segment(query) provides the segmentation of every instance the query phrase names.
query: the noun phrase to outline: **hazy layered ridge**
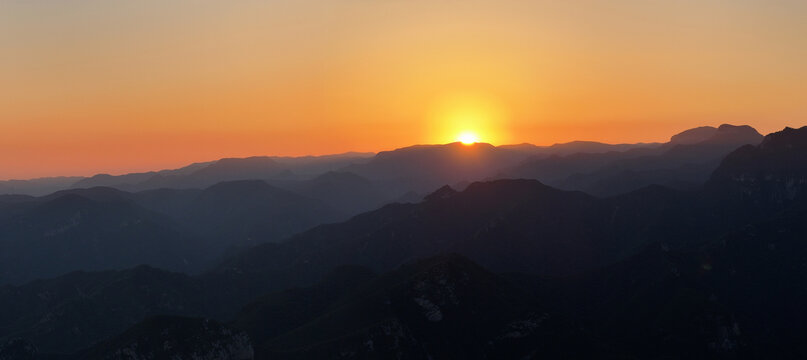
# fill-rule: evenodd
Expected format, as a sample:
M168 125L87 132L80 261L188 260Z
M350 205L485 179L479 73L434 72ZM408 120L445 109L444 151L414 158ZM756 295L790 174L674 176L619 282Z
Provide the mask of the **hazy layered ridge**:
M67 188L112 187L127 191L138 191L163 188L197 189L207 187L222 181L245 180L268 180L289 188L306 187L300 183L331 172L350 172L380 183L382 188L427 193L443 185L482 180L504 174L537 179L546 182L574 175L581 175L614 166L608 162L617 159L630 159L638 156L660 154L677 145L701 145L688 152L699 152L705 159L670 157L647 158L638 170L649 168L674 169L683 165L700 165L707 174L716 166L714 158L720 158L735 147L760 141L761 135L747 126L736 127L724 125L718 128L702 127L688 130L673 136L669 143L606 144L588 141L577 141L546 146L537 146L529 144L494 146L483 144L464 146L459 143L440 145L420 145L377 153L349 153L325 156L228 158L210 162L193 164L177 169L119 175L100 174L87 178L51 178L0 182L0 193L40 195ZM547 158L556 160L555 169L549 170L530 163ZM624 192L663 179L641 179ZM586 159L582 167L578 156ZM714 147L719 144L728 149ZM638 165L629 165L630 170Z
M0 199L0 243L3 247L0 281L17 283L43 277L50 277L75 270L119 269L142 264L147 264L176 271L197 272L209 266L227 252L258 243L276 241L321 223L343 219L344 215L321 202L273 187L264 182L255 180L219 184L203 190L176 190L168 189L137 193L131 193L109 188L67 190L39 198L7 197Z
M685 190L696 189L703 185L725 156L742 145L758 145L764 138L755 129L745 126L722 125L718 128L710 127L702 127L688 130L673 136L669 142L655 148L640 148L619 152L593 153L578 153L569 155L535 159L527 161L512 169L505 171L503 177L518 178L534 178L563 189L579 190L595 195L608 196L624 193L654 184Z

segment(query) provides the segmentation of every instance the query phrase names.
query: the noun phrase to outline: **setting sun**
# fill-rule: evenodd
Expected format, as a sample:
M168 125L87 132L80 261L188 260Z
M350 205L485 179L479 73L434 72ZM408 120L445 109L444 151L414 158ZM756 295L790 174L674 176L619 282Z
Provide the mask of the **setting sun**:
M464 144L468 145L473 144L479 141L479 139L477 135L471 132L462 132L457 138L458 141Z
M509 134L511 115L505 110L509 107L497 95L467 91L456 91L450 94L443 94L439 101L429 105L430 110L426 118L430 119L428 128L424 129L424 133L428 134L426 142L435 143L461 142L467 144L482 142L493 144L505 144L511 141Z

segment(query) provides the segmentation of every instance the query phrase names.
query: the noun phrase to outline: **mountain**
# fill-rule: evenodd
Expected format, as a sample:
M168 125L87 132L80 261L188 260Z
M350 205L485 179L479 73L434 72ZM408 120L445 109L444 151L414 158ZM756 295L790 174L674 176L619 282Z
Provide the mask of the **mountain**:
M759 203L767 202L780 203L791 202L804 197L807 186L807 141L807 126L799 129L786 128L782 131L768 135L758 146L745 146L728 155L712 175L707 185L717 191L726 191L731 196L743 198L748 197Z
M500 169L513 165L526 158L525 154L511 150L501 149L486 143L478 143L467 145L458 142L444 145L418 145L379 153L367 163L351 165L343 169L371 180L392 181L399 181L405 183L410 191L420 192L431 191L443 185L456 183L462 181L471 181L480 180L493 175Z
M111 187L131 192L165 188L182 189L202 189L220 182L242 180L265 180L277 186L298 192L308 197L317 192L321 193L319 199L349 214L368 210L410 192L426 194L443 185L465 183L494 178L532 178L561 188L587 191L599 195L623 192L672 177L668 184L683 188L699 185L702 177L713 169L713 161L706 164L688 162L678 173L675 165L665 163L666 159L645 159L644 163L653 163L655 167L663 166L663 171L619 164L607 166L612 161L659 154L668 150L675 145L689 145L706 141L714 142L722 139L722 143L734 145L754 142L753 135L762 137L749 127L733 127L723 124L720 128L706 127L690 130L674 136L669 143L607 144L588 141L576 141L548 146L537 146L529 144L494 146L487 144L464 145L460 143L440 145L419 145L378 153L349 153L320 156L293 157L261 156L245 158L227 158L216 161L192 164L183 168L121 175L100 174L89 178L81 178L71 186L64 185L52 187L53 191L69 187L76 188ZM374 191L355 191L354 201L338 200L316 189L306 189L308 181L322 181L317 177L333 177L335 172L355 174L374 183ZM725 156L726 150L711 150L708 157L712 159L712 153ZM626 189L611 189L611 184L623 185ZM0 194L4 187L0 183ZM345 181L335 179L325 181Z
M8 312L0 316L0 338L19 337L31 339L45 352L73 351L125 329L146 316L161 314L209 317L225 321L248 301L268 292L313 284L339 265L350 264L370 267L373 271L386 272L415 259L446 252L461 252L496 272L519 271L550 276L577 273L615 262L633 253L646 241L657 235L675 239L686 235L684 224L712 221L696 213L671 223L661 221L669 214L681 213L679 202L686 197L659 188L616 200L597 199L582 193L559 191L529 179L470 184L462 193L445 187L418 204L394 204L356 217L344 223L320 226L282 243L257 246L233 256L209 272L193 277L140 267L130 271L79 273L20 286L6 286L0 294L0 309ZM104 190L99 197L108 196L109 190Z
M804 312L807 248L807 205L802 186L807 155L807 128L770 134L758 145L745 145L725 156L704 187L686 192L655 185L610 198L598 198L579 192L554 189L535 180L502 180L472 183L460 192L446 185L414 204L392 204L336 224L321 225L281 242L256 246L230 257L208 272L193 277L144 267L121 271L77 273L18 286L0 286L0 343L0 353L31 354L34 344L40 353L73 353L82 348L108 345L102 354L128 348L134 339L146 349L165 341L179 348L199 341L194 335L210 317L211 328L247 334L256 358L453 358L457 354L463 358L714 358L737 359L806 357L802 338L807 331ZM23 198L9 198L7 214L26 213L38 207ZM99 202L116 194L108 189L83 195L64 193L48 201L74 196ZM226 333L201 331L206 343L226 341ZM178 197L197 197L198 191L182 191ZM157 314L183 315L151 321Z
M547 306L550 311L564 314L591 338L597 339L590 351L601 355L610 354L612 358L725 358L744 359L767 358L801 358L805 356L801 338L807 331L805 324L806 317L800 309L807 297L807 292L800 285L807 277L803 260L807 255L807 248L803 240L807 215L801 203L801 209L789 209L748 223L722 235L675 249L664 242L653 243L629 258L601 269L567 279L536 280L535 292L546 295L548 291L554 295Z
M807 245L803 240L807 230L807 200L803 195L804 160L807 155L807 128L785 130L768 135L758 146L748 145L735 150L723 160L699 195L699 204L691 210L713 213L719 210L733 219L736 225L726 224L726 218L711 220L725 228L715 236L695 240L655 241L628 258L600 269L566 279L539 281L539 292L549 288L558 295L551 309L573 316L579 327L586 329L603 344L631 344L596 349L596 353L613 352L624 358L800 358L807 356L801 344L801 335L807 333L806 319L799 307L807 300L807 292L800 285L807 277L804 261L807 256Z
M701 142L706 141L713 137L717 131L717 128L710 126L702 126L683 131L671 137L669 144L678 145L696 144Z
M501 177L538 179L558 188L583 191L598 196L611 196L624 193L650 185L656 184L684 190L696 189L703 185L725 156L732 151L746 144L758 144L764 138L757 131L748 126L736 126L724 124L717 128L705 127L691 129L673 136L669 142L656 148L636 148L628 151L591 154L581 153L571 155L529 160L504 173Z

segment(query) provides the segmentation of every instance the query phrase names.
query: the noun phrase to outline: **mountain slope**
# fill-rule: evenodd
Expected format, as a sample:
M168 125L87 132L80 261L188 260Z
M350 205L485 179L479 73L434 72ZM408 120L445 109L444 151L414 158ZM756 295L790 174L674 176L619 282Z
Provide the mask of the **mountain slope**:
M27 204L25 209L4 218L0 224L0 282L23 282L39 277L50 277L78 269L96 270L132 267L144 263L149 263L169 269L188 271L198 270L200 266L189 238L181 233L167 217L150 211L124 199L108 200L95 200L75 194L63 194L32 204Z
M570 274L607 263L624 256L655 236L672 238L680 235L687 229L679 227L679 223L708 223L710 218L695 212L687 213L685 207L687 196L671 191L652 189L616 199L602 200L577 192L558 191L533 180L501 180L487 183L474 183L462 192L440 190L419 204L395 204L357 216L344 223L320 226L294 237L279 246L259 246L223 264L217 271L261 274L304 282L315 281L328 269L341 264L353 264L367 266L378 271L385 271L412 259L444 252L457 252L495 271L518 271L549 275ZM664 223L668 215L676 215L675 222ZM708 236L713 230L708 226L703 235Z
M142 266L130 270L98 272L78 272L52 279L33 282L19 287L5 286L0 288L0 321L3 338L23 337L33 341L37 347L47 352L71 352L122 331L145 317L158 314L207 315L212 314L205 307L206 301L200 297L204 289L185 275L177 274Z
M544 351L558 344L552 336L546 336L547 316L524 294L504 280L462 257L454 255L441 255L408 264L378 277L335 301L323 312L311 314L311 320L281 335L271 338L255 338L258 344L256 358L262 359L279 358L292 359L315 358L508 358L540 349ZM252 327L248 332L256 333ZM271 316L263 321L271 321Z
M726 192L732 196L747 197L759 203L784 203L796 200L804 197L807 186L807 126L799 129L786 128L782 131L768 135L759 146L745 146L728 155L712 175L707 185L715 192Z

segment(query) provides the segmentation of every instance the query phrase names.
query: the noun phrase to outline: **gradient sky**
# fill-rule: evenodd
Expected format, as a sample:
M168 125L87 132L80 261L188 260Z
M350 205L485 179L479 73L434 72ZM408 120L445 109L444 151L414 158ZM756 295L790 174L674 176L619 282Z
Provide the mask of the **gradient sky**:
M579 139L612 142L663 141L677 131L700 125L750 124L764 133L807 123L807 2L776 0L633 0L611 1L336 0L252 1L156 0L0 0L0 179L56 175L86 175L99 172L118 173L165 168L228 156L321 154L349 151L377 151L421 143L450 143L463 131L475 131L481 140L497 144L526 142L545 144Z

